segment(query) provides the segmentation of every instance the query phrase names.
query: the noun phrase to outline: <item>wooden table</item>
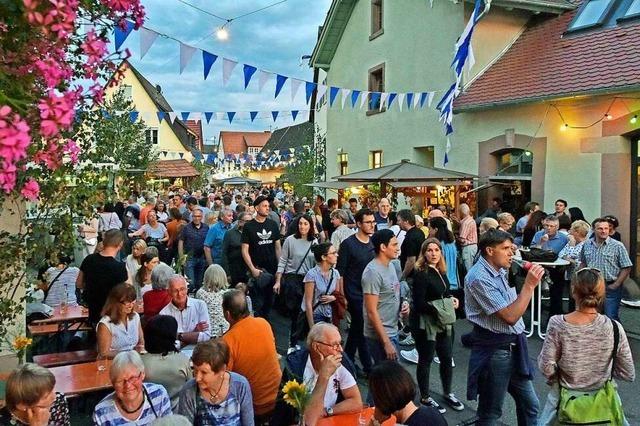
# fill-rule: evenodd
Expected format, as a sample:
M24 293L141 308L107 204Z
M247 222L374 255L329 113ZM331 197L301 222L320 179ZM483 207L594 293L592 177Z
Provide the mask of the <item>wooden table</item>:
M88 320L88 309L82 306L78 305L71 305L73 306L68 306L66 311L63 315L60 311L60 306L55 307L52 314L49 318L38 320L33 321L32 324L49 324L81 322Z
M111 389L112 385L109 376L109 368L112 361L104 361L107 368L103 371L98 371L98 362L93 362L49 368L49 371L55 376L56 380L55 390L66 395L80 395L92 392Z
M359 424L360 412L356 412L352 413L348 413L322 418L315 424L318 426L358 426ZM363 410L367 425L374 412L374 408L367 408ZM393 426L396 424L396 420L394 416L390 416L392 417L381 424L384 426Z

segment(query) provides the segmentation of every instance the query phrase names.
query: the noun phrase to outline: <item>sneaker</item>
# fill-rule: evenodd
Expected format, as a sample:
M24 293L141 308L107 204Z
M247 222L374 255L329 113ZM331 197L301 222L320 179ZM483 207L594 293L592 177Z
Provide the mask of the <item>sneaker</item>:
M464 405L453 393L449 393L449 394L444 396L444 399L450 407L456 411L460 411L464 410Z
M300 350L300 346L298 345L294 345L296 346L289 347L287 351L287 355L288 355L295 351Z
M438 356L434 356L433 361L434 363L439 364L440 364L440 360L439 360ZM453 358L452 359L452 367L455 367L455 362Z
M637 308L640 307L640 299L638 300L632 300L622 299L621 302L625 306Z
M410 333L406 335L404 339L400 340L399 343L402 346L413 346L415 343L415 341L411 334L412 333Z
M426 400L424 399L421 400L421 403L426 406L431 407L436 409L442 414L446 413L446 408L443 407L430 397L429 396Z
M402 357L403 358L409 362L417 364L418 362L418 353L416 349L414 349L409 351L401 350L400 353Z

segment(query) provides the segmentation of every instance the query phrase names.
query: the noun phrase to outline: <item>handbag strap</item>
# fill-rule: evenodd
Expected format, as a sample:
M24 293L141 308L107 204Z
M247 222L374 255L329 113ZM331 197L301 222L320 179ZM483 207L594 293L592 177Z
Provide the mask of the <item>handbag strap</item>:
M613 376L616 364L617 352L619 344L620 336L619 328L616 320L610 320L612 324L614 337L614 342L612 354L612 362L611 375L611 379L613 379Z
M49 292L53 286L54 284L60 277L69 267L68 265L62 270L61 270L51 282L47 288L47 289L43 291L44 293L44 297L43 301L46 300L47 297Z
M432 268L433 268L439 276L440 280L444 287L444 291L441 297L441 299L444 299L444 292L445 294L447 290L447 286L440 272L437 268L430 266L427 267Z
M330 290L334 275L334 270L335 269L331 268L331 272L330 276L325 293L322 295L328 295ZM312 312L316 310L315 309L321 304L320 300L313 305ZM314 287L316 287L315 284L314 282Z
M307 250L304 255L300 264L296 270L294 274L297 275L305 262L306 258L308 255L313 245L313 242L311 242Z

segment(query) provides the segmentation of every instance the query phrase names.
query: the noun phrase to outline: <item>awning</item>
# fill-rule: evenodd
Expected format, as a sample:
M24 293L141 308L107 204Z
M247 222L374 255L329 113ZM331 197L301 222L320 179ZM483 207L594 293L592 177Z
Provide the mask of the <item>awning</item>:
M455 185L453 186L464 185L468 185L470 181L465 181L457 180L459 181L452 180L450 181L402 181L388 182L388 184L394 188L420 187L434 186L438 185L443 186L448 186Z
M166 178L191 177L199 176L200 174L186 159L175 159L173 160L159 160L149 166L148 173L155 177Z
M217 185L261 185L262 181L246 177L238 176L221 179L214 182Z
M334 177L332 178L344 182L353 181L380 182L384 181L389 183L402 181L407 182L420 182L423 186L435 182L471 180L478 177L470 173L465 173L444 169L419 165L403 159L401 162L390 165Z
M361 186L361 185L370 183L372 182L351 182L329 181L324 182L319 182L304 184L306 186L314 187L318 188L335 189L344 189L352 187Z

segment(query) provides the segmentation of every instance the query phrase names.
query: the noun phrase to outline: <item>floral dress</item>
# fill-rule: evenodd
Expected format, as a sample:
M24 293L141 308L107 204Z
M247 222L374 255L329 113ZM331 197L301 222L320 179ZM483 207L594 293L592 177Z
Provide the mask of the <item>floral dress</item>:
M207 306L209 314L211 327L210 329L212 338L216 338L221 336L229 329L229 325L224 316L222 308L222 301L224 290L216 292L212 292L208 291L201 287L196 294L196 298L205 302Z

